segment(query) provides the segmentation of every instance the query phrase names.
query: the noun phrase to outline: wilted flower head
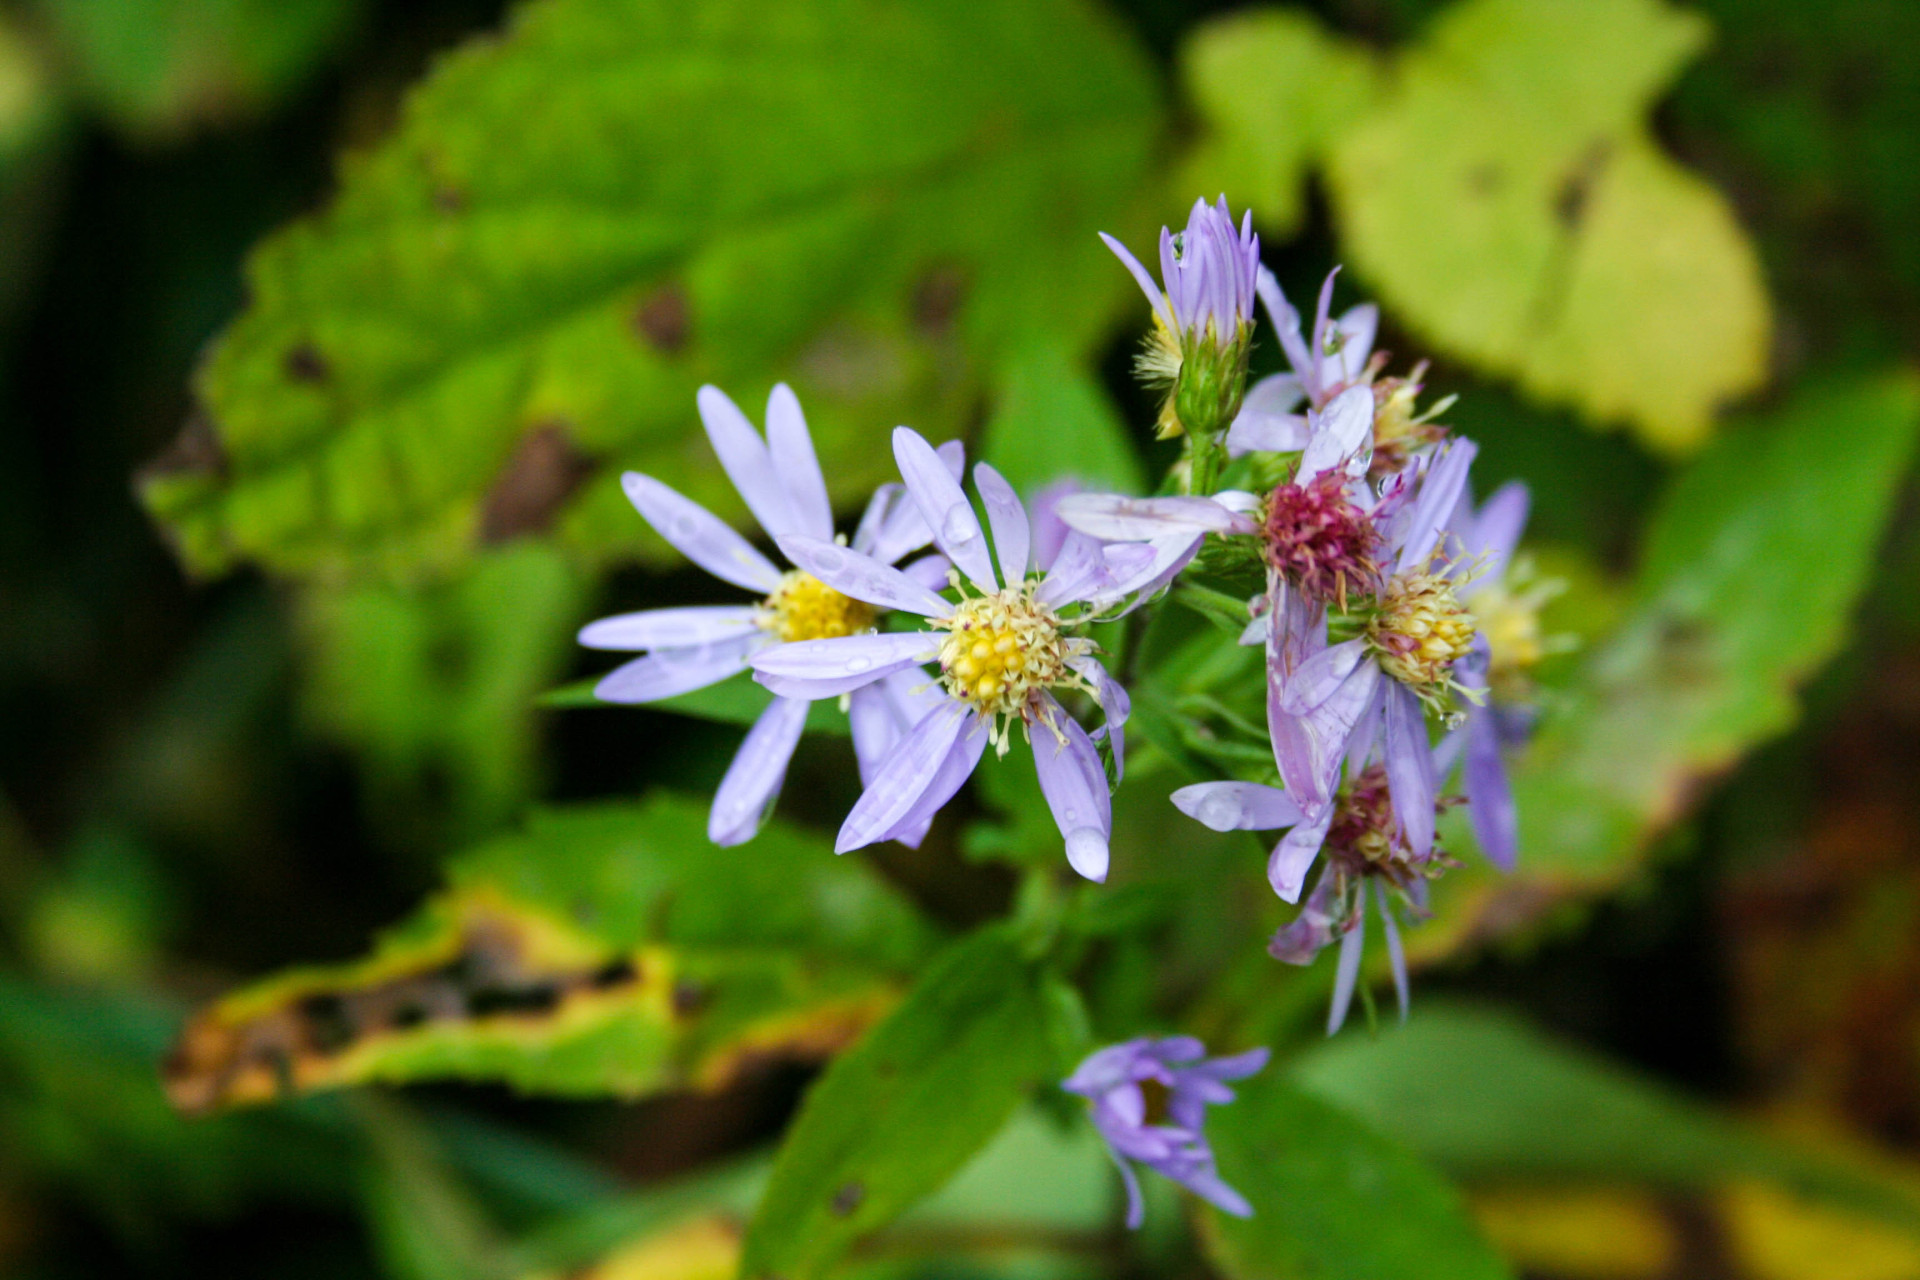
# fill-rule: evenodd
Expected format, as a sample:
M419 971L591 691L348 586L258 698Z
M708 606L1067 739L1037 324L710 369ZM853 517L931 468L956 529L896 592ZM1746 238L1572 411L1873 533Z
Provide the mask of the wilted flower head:
M1140 1038L1101 1049L1085 1059L1061 1087L1090 1099L1090 1115L1122 1175L1128 1195L1127 1226L1138 1230L1145 1214L1138 1180L1130 1162L1138 1161L1235 1216L1250 1217L1253 1210L1242 1196L1218 1177L1214 1156L1203 1132L1205 1107L1231 1102L1235 1095L1223 1082L1248 1077L1265 1067L1269 1050L1260 1047L1235 1056L1207 1059L1204 1045L1193 1037L1179 1036L1160 1039Z
M1163 289L1133 254L1115 238L1102 232L1100 236L1133 275L1152 307L1156 325L1137 366L1144 381L1170 390L1161 415L1160 433L1164 438L1189 430L1210 438L1233 420L1244 393L1259 264L1259 239L1252 231L1250 210L1236 229L1223 195L1216 206L1196 199L1184 232L1161 229L1160 254Z

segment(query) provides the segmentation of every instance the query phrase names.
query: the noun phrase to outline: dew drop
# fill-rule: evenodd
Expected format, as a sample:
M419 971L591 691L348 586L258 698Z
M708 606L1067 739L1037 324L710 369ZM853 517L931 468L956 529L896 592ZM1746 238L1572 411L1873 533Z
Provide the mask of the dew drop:
M697 522L690 517L683 515L675 518L672 523L676 533L683 539L692 539L698 531Z
M871 660L862 656L857 656L848 659L843 666L848 673L857 674L870 669L873 665Z
M963 545L972 541L980 535L978 525L971 512L964 503L957 503L949 508L942 522L942 538L950 545Z
M1205 797L1198 807L1196 816L1202 824L1216 831L1230 830L1235 827L1240 816L1241 807L1229 793L1216 791Z

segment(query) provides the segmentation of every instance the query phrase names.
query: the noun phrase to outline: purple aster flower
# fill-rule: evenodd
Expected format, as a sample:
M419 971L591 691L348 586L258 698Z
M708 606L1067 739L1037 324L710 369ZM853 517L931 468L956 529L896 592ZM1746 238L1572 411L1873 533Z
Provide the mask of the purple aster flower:
M1304 448L1310 431L1306 418L1299 410L1303 402L1309 410L1323 410L1345 391L1362 385L1371 391L1374 421L1370 468L1377 477L1400 472L1421 451L1439 443L1447 429L1433 420L1454 402L1451 396L1421 413L1416 406L1427 364L1421 361L1407 377L1381 377L1387 356L1373 351L1379 312L1372 303L1355 306L1334 321L1329 314L1336 267L1322 285L1310 342L1302 334L1300 317L1271 273L1261 270L1257 288L1292 370L1263 379L1251 388L1225 439L1230 456L1258 451L1289 452Z
M1223 1082L1253 1075L1265 1067L1270 1053L1263 1047L1228 1057L1207 1059L1204 1045L1193 1037L1177 1036L1160 1039L1142 1038L1103 1048L1085 1059L1061 1087L1089 1099L1091 1117L1122 1175L1128 1197L1127 1227L1138 1230L1144 1220L1144 1204L1132 1161L1145 1165L1232 1215L1248 1218L1253 1212L1246 1199L1220 1179L1203 1128L1205 1107L1232 1102L1236 1094Z
M1118 240L1103 232L1101 238L1135 278L1152 307L1156 320L1181 351L1209 332L1216 342L1234 342L1252 321L1260 265L1258 236L1251 231L1251 214L1248 210L1236 230L1224 195L1214 207L1196 199L1184 231L1177 233L1163 226L1160 241L1160 262L1164 293L1138 259Z
M1081 690L1102 707L1117 771L1123 759L1127 699L1075 628L1165 579L1178 550L1136 546L1106 547L1081 533L1067 535L1045 574L1032 571L1033 530L1025 508L1003 476L983 462L973 472L993 534L991 546L956 477L918 434L903 426L894 432L895 455L908 491L939 546L957 568L948 576L961 598L956 602L860 550L799 533L779 540L784 553L813 576L850 598L928 619L928 630L830 637L765 649L750 657L758 680L779 695L818 698L861 689L880 679L903 677L928 696L927 707L875 772L838 833L837 853L920 830L966 781L990 742L1004 755L1016 722L1030 741L1041 785L1075 871L1097 882L1107 875L1111 820L1110 791L1096 742L1060 705L1055 691ZM938 662L937 680L919 670L927 662Z
M879 617L872 603L847 596L802 569L782 571L718 517L652 477L630 471L623 476L624 491L645 520L688 558L722 581L762 595L756 603L657 609L605 618L583 627L578 641L588 648L641 653L600 680L595 696L613 703L646 703L697 690L745 671L752 655L783 643L871 632ZM783 383L769 397L765 440L723 391L703 386L696 401L710 441L725 471L763 530L773 537L798 536L830 541L835 534L828 493L797 398ZM752 726L719 786L709 818L709 838L721 846L743 843L755 834L777 796L806 719L808 694L778 695ZM898 680L858 692L848 705L856 756L863 779L872 775L926 708L915 681ZM873 494L851 545L878 564L889 566L931 541L931 533L900 485L887 485ZM945 557L927 556L894 573L917 583L939 585L948 570ZM941 465L957 476L962 464L958 443L943 447ZM917 843L915 831L901 837Z

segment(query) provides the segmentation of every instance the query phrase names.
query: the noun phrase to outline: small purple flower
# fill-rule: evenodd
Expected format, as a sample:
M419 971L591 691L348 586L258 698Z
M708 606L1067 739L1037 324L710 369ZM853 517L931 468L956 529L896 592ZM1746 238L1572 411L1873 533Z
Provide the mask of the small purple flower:
M600 619L580 630L579 642L586 647L643 654L602 678L595 696L616 703L648 703L706 687L746 670L751 656L786 642L868 633L879 617L872 604L846 596L799 568L783 572L719 518L656 479L632 471L623 476L624 491L640 514L667 541L717 579L762 595L758 603L657 609ZM770 395L765 441L734 403L716 387L702 387L696 401L709 438L725 472L767 534L831 540L835 534L828 491L796 396L782 383ZM719 786L709 818L709 838L719 845L737 845L752 838L775 800L806 720L808 694L776 697L751 728ZM915 681L892 680L857 693L848 706L856 756L863 779L872 775L926 708ZM889 566L931 541L931 533L900 485L887 485L873 494L852 543L877 563ZM948 569L944 557L928 556L894 572L914 582L939 584ZM943 465L956 475L962 463L958 444L942 447ZM901 838L916 844L919 833L908 831Z
M1219 1178L1212 1150L1202 1131L1206 1106L1230 1103L1236 1095L1224 1082L1254 1075L1267 1064L1269 1052L1263 1047L1228 1057L1207 1059L1204 1045L1193 1037L1179 1036L1160 1039L1142 1038L1103 1048L1085 1059L1061 1087L1089 1099L1091 1117L1122 1175L1128 1195L1127 1227L1138 1230L1144 1220L1144 1204L1132 1161L1145 1165L1231 1214L1248 1218L1253 1212L1245 1198Z
M1164 292L1134 255L1114 237L1101 232L1101 238L1135 278L1154 311L1156 319L1181 350L1209 334L1215 342L1233 343L1252 320L1260 266L1258 237L1252 231L1250 210L1236 230L1224 196L1212 207L1202 199L1194 202L1186 229L1178 234L1163 226L1160 241L1160 263Z
M1045 574L1032 572L1033 530L1025 508L1003 476L983 462L973 472L993 533L992 546L955 476L920 435L903 426L894 432L895 455L908 491L939 546L957 568L948 576L962 597L955 602L859 550L798 534L779 539L783 551L811 575L852 599L927 618L931 629L825 638L761 650L750 658L758 680L781 696L819 698L860 690L881 679L906 679L926 700L926 709L894 746L845 820L835 843L839 853L922 829L969 777L990 741L1004 755L1014 723L1020 724L1031 744L1040 782L1076 872L1103 881L1108 869L1112 803L1096 740L1065 712L1053 691L1068 688L1086 693L1103 708L1117 773L1123 762L1127 697L1095 657L1093 642L1073 633L1078 625L1163 581L1178 567L1179 547L1105 546L1082 534L1067 534ZM927 678L920 664L938 662L939 677Z

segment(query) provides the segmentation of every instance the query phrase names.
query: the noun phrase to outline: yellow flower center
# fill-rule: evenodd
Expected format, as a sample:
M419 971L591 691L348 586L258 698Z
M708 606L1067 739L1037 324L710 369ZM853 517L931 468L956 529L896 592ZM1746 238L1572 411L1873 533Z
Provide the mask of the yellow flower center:
M1038 690L1057 686L1088 687L1067 661L1093 648L1088 641L1063 637L1059 620L1052 608L1036 600L1030 584L960 601L952 615L931 624L952 632L942 643L938 655L942 683L952 698L973 705L981 715L996 719L993 740L1000 753L1007 749L1006 730L1012 719L1030 720L1038 714L1031 696Z
M1394 575L1381 595L1376 612L1368 623L1368 637L1383 671L1429 698L1449 684L1452 665L1469 652L1477 630L1477 618L1460 603L1450 579L1423 570Z
M792 570L783 575L779 586L762 602L758 624L784 642L846 637L874 629L878 612L873 606L840 593L804 571Z
M1557 578L1537 578L1528 557L1520 557L1500 579L1483 584L1474 595L1474 611L1490 651L1489 681L1498 699L1513 700L1525 698L1532 670L1550 653L1565 651L1571 644L1570 637L1544 635L1540 614L1545 604L1565 589L1565 582Z

